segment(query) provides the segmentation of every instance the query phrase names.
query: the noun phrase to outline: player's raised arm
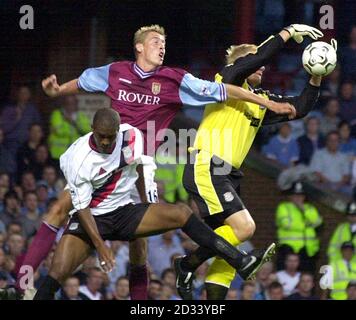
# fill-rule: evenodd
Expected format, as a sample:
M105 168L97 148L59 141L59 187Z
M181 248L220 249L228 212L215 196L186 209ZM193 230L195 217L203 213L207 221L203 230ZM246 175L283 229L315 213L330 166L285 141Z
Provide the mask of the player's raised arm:
M227 50L226 61L227 59L227 64L220 73L223 79L222 82L240 85L243 83L248 76L256 71L261 67L269 63L271 58L283 48L285 42L292 38L299 43L303 41L303 36L308 36L315 40L323 36L322 32L315 28L305 25L294 24L281 30L277 35L270 37L258 46L250 44L244 44L236 46L232 46Z
M188 73L183 78L179 91L180 98L183 104L195 106L205 105L212 103L225 101L229 98L255 103L270 109L279 114L285 114L291 117L295 117L295 110L293 106L288 103L277 103L268 100L240 87L228 84L207 81L195 77Z
M96 68L91 68L87 69L81 74L79 78L71 80L61 85L58 84L56 75L53 74L42 81L42 87L44 91L48 96L52 97L56 97L80 93L81 89L87 92L104 92L108 87L108 81L110 64L102 67Z

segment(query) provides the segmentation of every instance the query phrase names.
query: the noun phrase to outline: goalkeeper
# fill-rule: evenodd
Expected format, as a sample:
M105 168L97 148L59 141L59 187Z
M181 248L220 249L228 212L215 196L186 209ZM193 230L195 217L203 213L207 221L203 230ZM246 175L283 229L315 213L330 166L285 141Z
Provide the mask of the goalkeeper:
M206 106L203 119L197 133L193 148L190 149L192 161L185 166L183 181L184 186L195 201L204 220L218 234L236 246L253 236L255 229L255 223L239 196L239 185L242 174L240 168L249 150L258 131L261 126L290 120L291 116L279 115L259 105L239 100L229 99L227 101ZM288 102L296 108L297 113L296 118L302 118L312 109L318 99L321 77L313 75L299 96L291 97L285 97L274 95L259 88L265 64L283 47L285 42L292 38L300 44L303 40L304 35L316 40L324 35L319 30L305 25L294 24L286 28L276 35L269 38L259 46L245 44L231 47L227 50L227 64L217 76L215 81L238 85L271 100ZM192 274L201 263L215 255L211 250L200 247L194 253L175 259L175 267L177 275L177 289L183 299L192 299ZM235 275L235 270L221 259L215 258L205 279L208 299L223 300ZM332 40L332 43L336 50L336 41ZM267 260L262 258L261 264ZM259 270L260 264L254 270Z

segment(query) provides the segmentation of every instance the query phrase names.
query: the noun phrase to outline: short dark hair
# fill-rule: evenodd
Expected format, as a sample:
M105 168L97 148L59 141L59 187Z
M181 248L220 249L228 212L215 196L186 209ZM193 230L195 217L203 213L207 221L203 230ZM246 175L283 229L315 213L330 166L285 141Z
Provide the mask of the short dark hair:
M281 285L278 281L274 281L268 286L268 290L279 289L279 288L283 289L282 283Z
M172 273L175 274L175 272L173 268L167 268L163 270L161 275L161 279L165 279L164 278L168 273Z
M94 116L93 121L93 126L102 125L109 128L118 128L120 125L120 116L118 112L113 109L109 108L102 108L98 110L97 110Z

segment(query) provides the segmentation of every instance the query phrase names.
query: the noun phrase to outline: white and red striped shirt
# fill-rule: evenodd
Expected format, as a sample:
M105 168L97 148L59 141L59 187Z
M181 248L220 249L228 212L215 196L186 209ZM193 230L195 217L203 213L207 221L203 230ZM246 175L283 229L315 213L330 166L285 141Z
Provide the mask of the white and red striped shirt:
M122 124L117 135L115 146L110 154L99 153L95 146L93 134L89 133L75 141L60 158L60 167L68 183L72 199L73 206L77 210L83 209L89 206L93 215L101 215L113 211L117 208L133 202L131 195L132 190L135 186L138 175L136 171L136 166L140 161L143 150L143 141L141 132L138 129L127 124Z

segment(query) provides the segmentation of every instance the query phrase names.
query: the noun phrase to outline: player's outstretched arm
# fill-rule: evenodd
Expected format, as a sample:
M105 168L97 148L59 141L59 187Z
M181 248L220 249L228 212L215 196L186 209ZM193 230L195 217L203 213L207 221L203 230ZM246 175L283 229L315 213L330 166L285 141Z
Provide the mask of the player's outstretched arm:
M95 221L92 215L89 207L85 208L86 209L79 210L79 216L80 223L89 236L93 243L98 253L101 266L105 272L111 272L115 265L115 261L114 256L110 248L107 247L99 232Z
M52 74L52 75L42 80L42 87L44 91L48 96L52 97L56 97L73 94L76 94L80 92L78 86L78 79L74 79L65 83L61 85L58 84L56 75Z
M284 102L277 102L270 100L264 98L254 93L239 87L228 84L226 84L226 90L228 98L232 98L234 99L241 100L257 104L263 106L277 114L281 114L286 116L292 120L296 115L296 111L293 105L286 101Z

